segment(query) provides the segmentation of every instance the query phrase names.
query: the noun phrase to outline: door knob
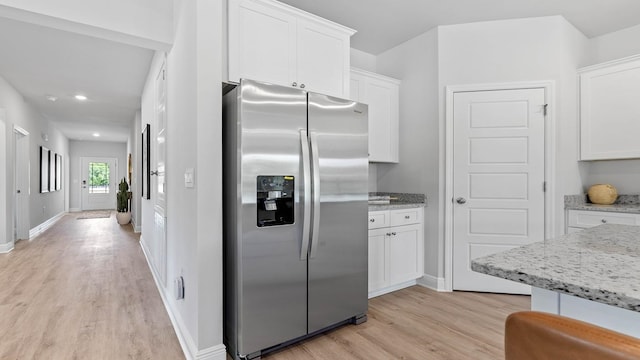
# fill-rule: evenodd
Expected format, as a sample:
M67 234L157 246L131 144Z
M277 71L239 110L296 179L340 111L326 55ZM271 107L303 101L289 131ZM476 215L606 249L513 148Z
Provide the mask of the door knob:
M152 175L153 177L153 175L157 176L158 175L158 171L150 171L150 175Z
M460 204L464 204L466 203L466 199L462 197L458 197L456 200L457 203Z

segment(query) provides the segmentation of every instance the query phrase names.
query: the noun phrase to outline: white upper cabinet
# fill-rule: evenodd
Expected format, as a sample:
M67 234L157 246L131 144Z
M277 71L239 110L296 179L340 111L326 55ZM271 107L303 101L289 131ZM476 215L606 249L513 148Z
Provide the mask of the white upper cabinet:
M349 96L350 37L355 31L273 0L229 0L228 48L229 52L229 80L237 82L243 78L302 88L306 90L344 98Z
M580 116L581 138L581 160L594 160L617 159L640 158L640 55L592 66L579 70L580 84Z
M399 93L400 81L395 79L351 67L351 79L350 94L352 100L368 104L369 118L369 162L384 162L397 163L399 159Z

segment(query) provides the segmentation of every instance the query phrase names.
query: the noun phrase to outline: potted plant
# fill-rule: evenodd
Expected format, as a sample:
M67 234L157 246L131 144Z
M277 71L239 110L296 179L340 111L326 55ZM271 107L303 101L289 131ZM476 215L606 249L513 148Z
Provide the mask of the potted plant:
M131 193L127 190L129 190L129 186L124 177L119 184L119 190L117 194L117 212L116 216L117 222L121 225L128 224L131 219L131 214L129 210L129 200Z

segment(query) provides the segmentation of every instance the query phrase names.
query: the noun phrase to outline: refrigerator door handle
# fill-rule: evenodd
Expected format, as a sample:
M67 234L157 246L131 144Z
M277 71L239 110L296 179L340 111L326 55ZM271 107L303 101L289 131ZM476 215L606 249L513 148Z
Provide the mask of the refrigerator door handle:
M309 135L311 147L312 169L313 183L312 187L313 195L313 212L312 227L311 248L309 258L314 258L317 251L319 235L318 237L320 220L320 184L319 161L317 138L317 136L313 131Z
M311 208L311 175L309 149L309 143L306 130L300 130L300 141L302 157L303 173L304 198L303 207L303 220L302 239L300 255L300 260L306 260L309 249Z

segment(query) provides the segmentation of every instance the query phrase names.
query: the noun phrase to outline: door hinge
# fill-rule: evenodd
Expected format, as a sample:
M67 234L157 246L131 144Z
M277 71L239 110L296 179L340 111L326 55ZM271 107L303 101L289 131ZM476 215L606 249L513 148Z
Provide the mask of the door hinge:
M543 115L546 116L547 114L548 108L548 104L544 104L543 107Z
M543 192L546 192L547 184L546 180L545 182L544 180L543 183L542 188Z

